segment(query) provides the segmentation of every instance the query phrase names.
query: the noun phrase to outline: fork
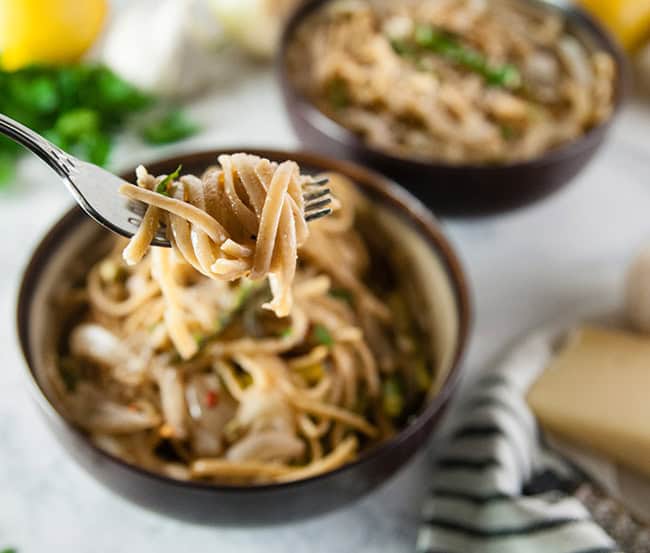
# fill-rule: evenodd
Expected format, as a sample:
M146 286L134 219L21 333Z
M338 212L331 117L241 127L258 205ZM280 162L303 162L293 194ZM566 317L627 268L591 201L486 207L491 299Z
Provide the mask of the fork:
M22 145L40 158L61 177L70 192L84 212L101 225L114 232L128 238L132 236L138 229L146 206L140 202L126 199L117 192L124 180L91 163L79 159L66 152L37 133L7 116L0 113L0 133ZM328 215L332 210L328 207L331 202L330 189L326 187L328 179L324 178L308 182L303 193L305 220L311 221ZM161 226L152 242L153 246L171 247L165 229Z

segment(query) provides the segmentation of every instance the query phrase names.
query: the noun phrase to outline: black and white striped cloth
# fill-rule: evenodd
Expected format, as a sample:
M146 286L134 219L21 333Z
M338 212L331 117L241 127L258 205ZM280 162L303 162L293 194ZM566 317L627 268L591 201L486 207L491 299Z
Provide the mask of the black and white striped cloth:
M423 522L418 534L417 553L615 553L622 550L595 521L581 502L571 494L580 478L575 469L545 448L541 441L536 422L525 401L525 394L531 383L544 368L553 352L553 342L545 332L528 339L519 347L494 371L479 380L470 396L459 408L460 420L436 459L430 495L423 506Z

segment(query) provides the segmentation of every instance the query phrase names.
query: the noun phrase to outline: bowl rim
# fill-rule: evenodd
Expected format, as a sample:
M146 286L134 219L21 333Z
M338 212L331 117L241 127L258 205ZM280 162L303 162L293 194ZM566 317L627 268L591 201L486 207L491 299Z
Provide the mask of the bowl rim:
M552 148L533 158L505 163L462 163L456 164L439 161L398 156L370 145L355 133L320 110L310 98L299 90L292 80L287 62L287 55L296 31L303 23L304 18L324 5L334 0L305 0L292 14L283 30L277 55L275 60L280 84L286 95L291 96L291 101L297 111L302 113L308 125L331 140L343 146L372 156L376 159L393 164L405 164L418 170L442 169L450 173L468 171L496 172L526 168L534 168L560 162L574 156L584 149L604 131L608 129L621 111L631 87L631 76L629 64L619 44L605 27L593 16L581 7L566 0L518 0L524 3L533 4L543 9L559 11L576 25L590 34L591 38L612 56L616 65L615 86L612 112L607 118L577 137L559 146Z
M71 231L87 219L78 206L73 206L49 228L33 251L22 274L16 307L16 325L18 340L26 366L27 378L32 394L46 415L60 423L100 456L130 471L165 484L207 492L211 490L228 493L252 493L301 487L352 469L396 449L422 428L446 403L459 381L463 359L468 347L473 321L472 297L466 276L458 256L431 212L415 197L382 175L353 163L306 152L253 148L236 148L201 151L152 161L147 166L165 166L176 167L179 163L194 164L207 164L221 154L232 154L243 151L271 159L294 159L299 165L323 170L340 172L352 179L362 190L370 192L373 201L380 201L396 213L427 242L429 248L437 254L448 279L456 306L455 310L458 317L458 334L448 374L437 394L417 416L413 422L403 428L394 436L362 453L355 459L333 470L307 478L288 482L253 485L230 485L188 480L179 480L124 461L100 448L90 440L86 432L66 419L47 395L36 377L35 364L30 346L30 312L35 292L43 270L58 251L57 243L61 236L69 236ZM134 174L132 170L121 173L126 181Z

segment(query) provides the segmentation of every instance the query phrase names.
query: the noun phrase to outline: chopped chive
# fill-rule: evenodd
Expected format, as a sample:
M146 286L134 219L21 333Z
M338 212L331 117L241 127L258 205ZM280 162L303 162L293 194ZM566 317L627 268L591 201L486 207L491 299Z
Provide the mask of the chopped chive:
M397 43L393 42L393 49L400 55L404 56L417 54L417 47L436 53L453 62L481 75L488 84L513 89L519 88L522 83L521 75L518 69L511 64L492 65L482 53L469 46L463 45L455 35L430 25L418 25L415 30L413 37L413 44L402 41Z
M334 341L332 336L327 328L322 325L318 324L313 327L313 335L317 342L321 344L329 347L333 345Z
M287 327L280 332L280 337L285 338L290 337L293 331L292 327Z
M166 196L170 196L169 186L173 181L179 177L181 169L182 169L182 165L179 165L176 170L172 173L168 175L156 186L155 191L156 192Z

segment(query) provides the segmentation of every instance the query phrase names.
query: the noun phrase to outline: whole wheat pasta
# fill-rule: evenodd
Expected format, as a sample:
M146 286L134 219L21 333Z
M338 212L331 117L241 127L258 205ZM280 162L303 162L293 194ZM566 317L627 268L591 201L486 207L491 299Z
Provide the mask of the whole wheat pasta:
M126 263L135 264L143 257L161 222L169 227L169 238L175 251L198 271L209 277L230 280L248 276L255 280L269 277L274 298L264 306L280 316L287 316L291 309L292 301L291 288L296 269L297 249L307 238L308 232L303 213L303 186L311 179L301 176L297 165L293 162L275 164L254 155L236 154L231 156L223 155L218 158L220 168L207 171L202 180L190 175L164 184L161 178L153 179L142 167L138 168L138 186L123 184L119 191L128 198L146 203L148 207L140 227L124 251ZM164 186L163 195L149 188Z
M426 0L397 2L393 0L337 0L314 11L297 30L288 52L289 73L298 88L332 119L356 133L371 146L397 156L456 164L508 163L532 158L582 135L612 115L615 68L613 57L582 42L557 12L536 7L527 2L508 0Z

